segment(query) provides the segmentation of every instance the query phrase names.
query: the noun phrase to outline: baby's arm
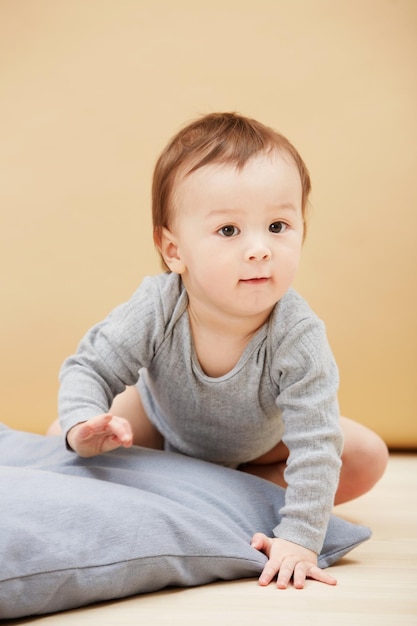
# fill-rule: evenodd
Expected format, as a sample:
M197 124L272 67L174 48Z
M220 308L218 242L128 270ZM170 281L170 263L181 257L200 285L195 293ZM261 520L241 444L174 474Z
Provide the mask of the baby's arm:
M102 419L109 414L119 416L118 409L113 412L112 403L127 387L135 385L138 379L140 369L148 367L164 335L165 319L161 311L162 301L159 292L159 286L152 279L145 279L130 300L114 309L108 317L88 331L79 344L77 352L65 360L60 372L59 407L59 422L69 445L79 454L89 456L111 450L121 445L131 445L131 439L124 440L120 432L120 420L110 419L103 433L95 420L99 419L99 424L103 425ZM85 423L84 427L70 432L80 423ZM93 427L90 431L90 419ZM131 438L131 429L127 431Z
M336 584L336 580L317 566L317 556L322 548L327 526L332 510L340 473L343 438L339 422L339 409L337 400L338 378L337 367L327 341L324 325L314 316L306 315L305 319L292 324L274 355L273 371L277 377L277 387L279 391L276 402L280 409L285 428L283 440L289 451L284 477L287 484L285 495L285 504L280 510L281 521L273 531L274 538L269 538L264 535L254 535L253 546L267 554L269 559L260 578L260 584L267 584L277 575L277 588L285 588L292 577L296 588L302 588L307 577L332 585Z
M92 418L76 425L70 429L67 435L67 443L80 457L92 457L115 449L121 446L130 447L134 441L130 424L126 419L106 413Z
M303 589L306 578L311 578L330 585L337 585L337 580L317 566L317 555L313 552L299 545L283 539L275 538L270 538L262 533L256 533L252 539L251 546L265 553L269 559L264 568L259 579L260 586L267 586L277 575L277 588L286 589L292 577L296 589Z

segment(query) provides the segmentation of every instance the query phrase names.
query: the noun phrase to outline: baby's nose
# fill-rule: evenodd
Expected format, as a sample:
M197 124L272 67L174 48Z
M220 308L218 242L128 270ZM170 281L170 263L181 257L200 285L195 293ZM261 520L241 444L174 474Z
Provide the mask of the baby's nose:
M270 248L260 242L247 248L246 253L246 259L249 261L266 261L271 259L271 252Z

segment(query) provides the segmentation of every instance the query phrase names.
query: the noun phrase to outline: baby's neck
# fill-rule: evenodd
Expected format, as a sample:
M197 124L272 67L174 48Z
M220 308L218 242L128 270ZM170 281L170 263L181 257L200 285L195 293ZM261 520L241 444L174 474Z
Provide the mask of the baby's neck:
M214 317L201 315L190 306L188 312L194 347L200 365L205 374L214 378L223 376L230 372L238 362L251 339L269 317L270 313L254 318L231 320L226 317Z

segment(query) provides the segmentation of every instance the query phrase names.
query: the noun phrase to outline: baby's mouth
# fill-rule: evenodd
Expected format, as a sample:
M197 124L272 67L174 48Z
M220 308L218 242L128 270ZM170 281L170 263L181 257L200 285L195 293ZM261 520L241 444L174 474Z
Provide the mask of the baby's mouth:
M269 277L255 277L257 278L242 279L241 282L248 284L258 285L263 284L269 281Z

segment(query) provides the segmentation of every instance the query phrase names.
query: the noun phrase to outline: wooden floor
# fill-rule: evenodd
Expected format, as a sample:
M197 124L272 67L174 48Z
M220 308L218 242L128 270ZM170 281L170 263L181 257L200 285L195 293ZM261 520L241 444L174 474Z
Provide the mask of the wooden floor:
M34 623L38 626L92 625L108 626L168 626L172 625L199 626L275 626L404 626L417 625L417 454L391 454L388 469L384 477L372 492L351 503L336 507L335 512L347 519L370 526L373 531L373 538L355 550L330 570L338 580L337 587L330 587L310 580L304 590L288 589L280 592L272 585L266 588L259 587L255 580L217 583L197 588L164 591L45 617L9 622L13 624Z

